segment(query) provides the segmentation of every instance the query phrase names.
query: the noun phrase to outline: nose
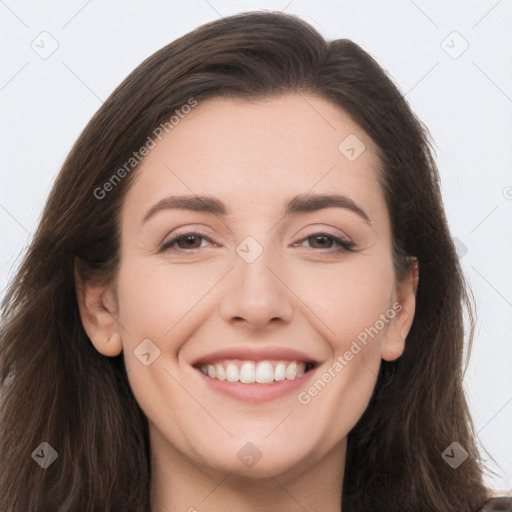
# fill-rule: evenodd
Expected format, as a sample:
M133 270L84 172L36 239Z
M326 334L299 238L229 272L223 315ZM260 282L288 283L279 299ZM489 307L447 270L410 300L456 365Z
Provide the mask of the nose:
M220 315L227 322L233 325L239 325L257 329L261 329L272 323L289 323L293 317L294 310L292 301L293 293L287 286L286 280L271 251L264 251L253 263L248 263L241 258L237 258L234 271L230 272L229 290L223 298L220 307Z

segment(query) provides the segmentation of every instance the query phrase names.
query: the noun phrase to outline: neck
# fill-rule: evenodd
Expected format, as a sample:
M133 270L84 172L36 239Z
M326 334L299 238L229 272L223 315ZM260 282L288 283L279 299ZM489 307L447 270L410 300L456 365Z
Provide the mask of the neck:
M151 437L151 484L150 488L151 512L216 512L225 511L228 503L228 509L240 512L269 512L277 510L281 512L303 512L305 511L340 512L346 450L346 440L335 447L325 456L318 460L302 460L297 466L284 472L268 473L268 477L254 478L239 475L233 472L219 470L196 462L171 447L167 441L163 441L158 435Z

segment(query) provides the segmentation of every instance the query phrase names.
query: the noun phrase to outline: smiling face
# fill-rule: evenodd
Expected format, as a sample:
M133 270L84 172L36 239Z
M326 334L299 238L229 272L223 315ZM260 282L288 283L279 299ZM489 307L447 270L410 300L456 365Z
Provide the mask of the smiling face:
M392 360L400 356L414 313L414 297L410 283L396 283L393 268L389 216L378 178L380 164L372 140L338 106L312 95L290 95L249 102L224 99L212 99L201 103L155 147L141 164L125 200L121 218L120 268L113 288L88 288L89 300L80 306L85 329L98 350L109 357L123 351L130 384L136 399L149 420L153 458L209 468L251 476L297 474L334 454L336 463L342 465L346 437L368 405L382 358ZM107 309L93 310L95 302Z

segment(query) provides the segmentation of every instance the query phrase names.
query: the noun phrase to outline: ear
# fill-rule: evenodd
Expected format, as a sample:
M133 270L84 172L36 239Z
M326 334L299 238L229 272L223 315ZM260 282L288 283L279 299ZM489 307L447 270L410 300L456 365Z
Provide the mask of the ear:
M116 300L112 285L100 285L85 283L80 277L75 263L75 278L77 299L81 318L83 326L89 338L97 350L103 355L112 357L120 354L122 350L122 342L119 330L119 326L116 320Z
M397 283L394 296L395 300L392 306L392 310L396 312L395 316L390 322L385 341L381 351L381 358L387 361L393 361L401 356L405 348L405 341L413 322L415 311L416 301L416 297L419 275L418 260L414 257L410 259L411 263L407 278L401 282Z

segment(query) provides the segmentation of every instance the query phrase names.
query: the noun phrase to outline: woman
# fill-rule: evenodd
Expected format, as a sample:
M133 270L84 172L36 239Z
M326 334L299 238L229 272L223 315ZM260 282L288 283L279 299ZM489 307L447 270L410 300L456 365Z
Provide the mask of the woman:
M294 16L263 12L241 14L204 25L155 53L127 77L90 121L69 155L49 197L37 233L5 299L1 334L2 432L1 450L3 465L1 511L129 511L226 510L477 511L488 498L462 385L463 304L472 309L443 209L437 173L426 132L392 82L372 58L349 39L327 42L310 26Z

